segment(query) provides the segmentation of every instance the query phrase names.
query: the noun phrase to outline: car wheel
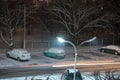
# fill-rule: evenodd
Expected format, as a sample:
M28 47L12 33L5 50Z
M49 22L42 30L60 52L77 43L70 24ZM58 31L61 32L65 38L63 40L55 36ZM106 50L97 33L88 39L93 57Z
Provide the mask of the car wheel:
M65 55L62 57L65 58Z
M115 51L114 54L117 55L118 55L118 52Z
M11 56L8 54L5 55L9 58Z
M100 51L104 53L105 52L103 49Z
M17 59L19 62L21 60L19 56Z
M60 57L57 55L55 55L56 60L58 58Z

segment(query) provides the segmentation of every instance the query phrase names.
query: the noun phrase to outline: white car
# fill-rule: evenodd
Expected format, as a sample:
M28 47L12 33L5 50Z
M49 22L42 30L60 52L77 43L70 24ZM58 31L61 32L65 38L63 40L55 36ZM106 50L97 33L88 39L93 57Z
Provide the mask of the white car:
M65 53L64 49L56 48L51 48L49 49L45 51L44 50L44 55L49 57L56 58L64 58L66 54Z
M116 54L120 54L120 46L112 45L107 45L109 46L102 47L100 48L100 52L108 53L112 53L118 55Z
M31 58L30 53L28 53L28 51L24 49L12 49L14 50L8 51L6 55L8 56L6 57L10 57L18 60L18 61L25 60L30 60Z

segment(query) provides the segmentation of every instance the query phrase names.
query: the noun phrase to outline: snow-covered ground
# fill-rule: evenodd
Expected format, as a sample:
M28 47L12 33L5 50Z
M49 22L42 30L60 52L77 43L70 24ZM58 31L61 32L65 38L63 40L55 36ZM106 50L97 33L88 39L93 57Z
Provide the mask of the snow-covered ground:
M83 72L81 73L83 80L120 80L120 72L118 71L113 73L98 72ZM60 74L51 74L41 75L31 76L17 77L12 78L0 79L1 80L61 80L61 75L63 74L58 73Z
M69 61L75 59L72 56L73 53L70 51L72 49L68 50L71 52L67 52L67 55L65 59L61 60L52 59L47 57L43 56L42 51L41 53L39 49L38 51L36 50L32 51L34 50L29 51L34 54L32 54L32 59L30 61L26 62L20 62L16 60L9 58L6 57L6 55L1 53L0 56L0 68L6 67L10 67L14 65L14 66L18 66L23 65L35 63L49 63L61 61ZM94 53L92 52L88 52L90 53L86 52L85 54L84 50L80 50L80 52L78 51L80 55L79 54L78 59L87 61L90 60L105 60L105 59L109 60L109 59L111 60L120 61L120 56L111 54L106 54L97 52L97 49ZM61 74L45 74L47 75L42 75L30 76L16 77L12 78L0 79L1 80L47 80L45 79L50 80L60 80L61 76ZM82 72L82 74L83 80L95 80L95 77L97 75L92 73L94 72ZM98 73L96 78L102 77L105 80L104 77L108 75L106 75L105 76L104 72L103 74L100 74L100 77ZM120 75L120 70L118 75L119 77ZM50 79L46 79L49 77L50 75ZM94 51L93 49L92 51ZM100 80L99 78L98 80ZM108 80L107 78L106 80ZM119 78L118 80L120 80ZM70 54L72 55L69 55Z
M41 75L31 76L17 77L12 78L0 79L1 80L60 80L61 74L47 74L45 75ZM50 79L47 79L48 78Z

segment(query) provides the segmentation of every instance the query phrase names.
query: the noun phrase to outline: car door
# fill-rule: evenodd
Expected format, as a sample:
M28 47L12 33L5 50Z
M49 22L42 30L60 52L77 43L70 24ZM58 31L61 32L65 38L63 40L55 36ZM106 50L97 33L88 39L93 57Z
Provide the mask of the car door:
M18 56L18 51L16 49L14 52L14 58L16 58L17 60Z
M109 53L112 53L113 55L114 51L113 49L109 49Z
M110 49L108 48L104 48L103 47L102 52L107 53L111 52L110 51Z
M105 51L105 53L110 53L110 49L106 48Z
M13 51L10 51L10 55L13 59L14 57L15 53L14 55L15 50L11 50Z

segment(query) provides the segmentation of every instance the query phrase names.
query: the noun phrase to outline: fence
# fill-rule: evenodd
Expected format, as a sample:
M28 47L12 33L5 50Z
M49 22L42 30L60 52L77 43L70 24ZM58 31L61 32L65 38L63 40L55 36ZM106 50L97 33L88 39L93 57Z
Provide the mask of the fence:
M63 44L56 43L55 41L46 41L34 40L36 41L30 40L26 40L26 45L25 43L27 49L28 48L38 48L45 47L46 48L60 46L70 46L67 44L63 45ZM82 46L101 46L113 44L120 44L120 42L118 41L105 39L103 40L96 40L90 43L87 43ZM23 41L15 41L14 43L14 47L19 48L23 48ZM7 48L7 47L4 42L0 42L0 49L4 49Z

